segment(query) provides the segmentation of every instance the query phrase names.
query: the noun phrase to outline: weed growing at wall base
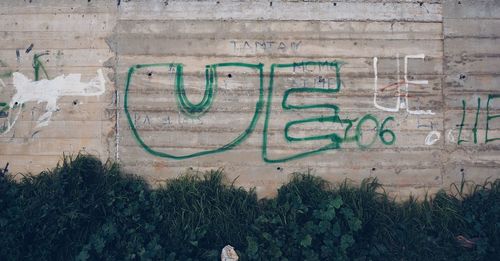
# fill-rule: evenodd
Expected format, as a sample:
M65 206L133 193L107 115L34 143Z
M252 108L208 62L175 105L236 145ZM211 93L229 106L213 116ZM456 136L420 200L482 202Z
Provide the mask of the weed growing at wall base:
M307 174L295 174L291 181L280 188L275 198L259 200L253 190L248 191L226 182L220 170L198 175L186 175L170 181L162 187L153 189L141 178L123 173L117 165L109 162L103 163L90 156L79 156L66 159L52 170L35 175L26 174L19 182L8 175L0 179L0 260L217 260L223 247L229 243L236 248L241 260L493 260L500 255L500 179L481 185L475 185L464 182L453 187L451 193L440 192L433 197L420 200L411 199L398 203L387 196L376 179L366 179L357 187L345 182L337 186Z

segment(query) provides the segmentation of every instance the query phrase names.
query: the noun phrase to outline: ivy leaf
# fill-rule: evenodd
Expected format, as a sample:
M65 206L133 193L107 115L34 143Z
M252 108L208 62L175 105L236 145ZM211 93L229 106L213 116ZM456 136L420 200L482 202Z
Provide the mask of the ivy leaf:
M361 224L362 224L361 220L360 220L356 218L349 220L348 224L349 224L350 229L355 232L356 231L360 230L361 228Z
M334 219L336 215L335 209L333 208L329 208L323 212L321 216L322 221L323 220L330 221Z
M170 260L174 261L176 257L176 253L174 252L173 252L169 254L166 260L168 261L172 261Z
M341 239L341 243L340 245L343 250L347 250L346 249L354 244L354 240L352 236L350 235L342 235Z
M308 234L300 241L300 245L304 247L305 248L309 247L310 246L311 246L312 241L312 237Z
M248 255L252 257L256 256L256 255L258 251L258 245L255 239L251 237L246 237L248 246L247 247L247 251Z
M318 230L320 233L324 233L329 230L331 225L330 226L330 222L324 221L320 221L318 226Z
M339 209L343 203L342 199L340 196L336 198L330 203L330 206L332 206L336 209Z
M96 237L93 242L94 246L95 249L98 254L102 253L103 250L106 244L105 243L104 239L101 237Z
M88 260L90 256L89 255L88 251L85 249L84 249L76 256L75 260L80 261L84 261Z
M269 241L272 239L272 235L266 232L265 231L262 235L263 238Z
M340 226L338 222L335 222L332 227L332 232L333 236L337 238L338 237L341 235L341 230Z

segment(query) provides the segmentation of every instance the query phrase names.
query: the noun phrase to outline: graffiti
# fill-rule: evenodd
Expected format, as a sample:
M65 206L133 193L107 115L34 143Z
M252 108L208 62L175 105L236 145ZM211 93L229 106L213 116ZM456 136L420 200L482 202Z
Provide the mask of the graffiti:
M428 146L431 146L437 143L437 142L441 137L441 132L435 130L435 123L432 121L431 121L427 124L421 124L420 121L420 115L417 115L417 128L427 128L431 130L427 135L424 141L424 144ZM451 135L449 132L448 135Z
M81 82L81 74L76 74L62 75L50 80L45 79L37 81L31 80L20 72L13 72L13 82L16 92L12 98L8 106L9 110L7 125L2 134L8 133L14 126L21 112L21 108L25 103L29 102L46 103L46 112L38 118L36 127L42 127L47 125L51 118L53 113L58 110L57 101L61 96L99 96L103 94L105 90L105 80L101 69L98 69L96 78L88 82ZM11 111L18 109L14 118L10 118L12 114Z
M435 144L440 138L440 133L433 130L434 126L432 121L430 125L421 125L420 122L419 115L435 115L435 113L430 110L414 110L410 109L409 94L409 87L412 86L428 85L428 80L408 80L408 59L424 59L426 55L420 54L408 55L404 56L404 80L400 80L400 62L399 53L396 56L396 68L397 81L381 88L378 85L378 57L373 57L374 83L374 90L373 103L375 108L389 112L399 112L400 109L406 109L406 112L411 115L417 115L417 128L424 127L430 127L432 131L430 131L425 139L424 144L430 146ZM378 103L379 92L395 89L396 103L394 107L389 107L383 106ZM404 93L401 92L401 87L404 87ZM404 101L400 100L404 96Z
M487 118L486 122L485 139L485 143L488 143L496 140L500 140L500 137L494 138L489 138L489 126L490 121L496 118L500 118L500 114L492 115L490 115L490 103L493 99L500 98L500 95L498 94L495 95L491 94L488 96L487 107Z
M410 85L427 85L429 81L425 80L408 80L408 59L424 59L426 55L422 54L416 54L414 55L406 55L404 58L404 81L400 81L399 62L399 55L396 56L397 68L397 82L388 86L384 87L382 90L389 88L396 88L397 93L396 95L396 105L393 107L386 107L378 104L377 99L379 93L378 80L378 58L376 57L373 58L374 81L374 92L373 103L376 108L384 111L393 112L397 112L401 109L406 109L407 114L420 115L434 115L435 113L430 110L411 110L409 103L409 89ZM401 86L405 86L404 102L401 101L402 94L401 93Z
M202 101L197 104L190 103L186 95L183 85L183 74L182 65L178 64L163 63L161 64L141 64L130 67L127 77L125 86L124 103L124 111L133 135L138 143L149 153L156 156L173 159L186 159L226 151L235 147L247 139L254 129L263 106L263 64L233 63L223 63L208 65L205 70L206 76L205 92ZM145 143L141 137L131 116L129 109L129 93L134 74L137 69L149 67L164 67L169 68L176 67L175 87L176 91L176 99L180 110L185 114L192 116L196 115L200 117L209 109L213 98L217 89L217 68L228 67L232 67L247 68L253 70L257 70L260 80L259 93L259 97L255 105L255 110L250 122L244 131L235 138L226 144L215 149L201 151L183 155L175 155L155 150Z
M7 103L3 102L0 102L0 118L6 118L8 115L8 107Z
M0 102L0 118L6 118L8 115L8 108L9 108L7 103L5 102ZM1 79L0 80L0 86L4 86L5 88L5 85Z
M489 138L490 122L494 119L500 117L500 114L496 114L492 115L490 113L490 105L491 101L495 99L500 98L500 95L496 94L489 94L486 106L486 113L485 134L485 138L484 143L486 144L493 141L500 140L500 137L494 138ZM474 125L472 129L473 139L473 144L478 144L478 125L480 113L481 105L481 99L479 96L477 99L477 106L475 114L475 118ZM459 126L458 139L457 144L459 145L465 142L469 142L468 140L462 139L463 129L465 125L466 111L466 107L467 105L465 100L462 100L462 113L461 122ZM453 142L455 140L449 139Z
M263 85L264 77L262 64L228 63L213 64L205 66L205 88L203 97L199 103L195 104L191 103L187 97L184 87L184 75L182 64L161 63L163 64L141 64L130 67L125 85L124 110L133 135L141 147L149 153L155 156L179 160L226 151L235 147L244 141L253 132L264 104L263 97ZM331 103L321 103L301 105L293 103L290 97L303 94L335 94L339 92L341 87L340 72L340 62L321 62L309 61L300 63L284 64L273 64L271 68L263 133L262 156L263 160L270 163L283 162L305 157L325 151L339 149L343 143L355 143L359 148L364 149L369 147L378 139L385 145L393 145L396 139L396 134L385 126L395 119L392 116L385 118L381 125L375 116L367 114L359 118L350 119L346 117L341 117L339 105ZM158 151L145 143L137 128L137 116L132 117L129 107L129 98L131 87L136 70L151 67L175 68L174 94L178 109L184 116L199 118L209 111L217 91L217 68L226 67L241 67L258 70L260 86L259 91L259 96L255 104L254 114L247 128L235 139L226 144L215 149L199 151L194 153L180 155ZM283 97L280 104L284 111L293 112L308 111L315 109L331 111L327 116L322 115L309 118L288 121L282 128L282 133L284 140L290 143L313 141L327 141L326 145L316 149L280 158L271 158L269 151L268 131L271 120L271 109L273 102L276 68L290 68L296 71L302 70L311 72L313 66L328 71L333 70L335 77L335 88L321 88L309 87L287 88L283 93ZM339 124L343 130L343 134L331 133L321 135L297 136L293 135L291 128L309 123L326 123ZM368 125L375 125L371 130L375 133L373 137L363 138ZM319 82L331 81L320 77Z
M33 60L34 75L34 81L38 81L40 79L39 77L40 69L42 69L42 71L47 79L49 79L48 73L47 72L44 66L42 60L41 62L40 57L50 54L47 52L43 53L34 55Z
M453 128L449 130L448 133L448 140L453 143L456 141L454 135L455 128Z
M0 129L0 135L5 133L9 131L13 126L17 118L11 122L11 119L8 117L11 107L8 102L0 102L0 118L7 118L7 121L3 123ZM39 70L41 67L43 71L48 80L48 76L42 61L39 58L44 55L48 55L48 52L40 54L35 54L33 58L33 66L35 75L35 79L38 80L39 76ZM0 78L5 77L10 77L14 74L10 71L0 74ZM33 49L34 45L33 43L26 49L25 53L29 53ZM16 49L16 53L17 61L20 62L20 54L19 49ZM7 86L1 78L0 81L0 87L6 88ZM3 67L9 67L4 62L0 60L0 65Z
M426 136L425 140L425 144L431 146L429 145L434 145L440 138L441 137L441 133L437 131L432 131Z
M358 120L357 118L351 119L340 117L340 111L339 106L331 103L326 103L303 105L296 105L290 104L289 99L290 95L297 94L329 94L338 93L341 88L340 70L341 62L317 62L311 61L307 62L284 64L272 64L271 69L266 112L263 135L262 157L265 162L272 163L284 162L314 155L324 151L340 149L343 143L355 142L357 146L363 149L370 147L376 141L376 137L380 138L383 144L387 145L394 144L396 136L391 130L383 130L384 125L393 119L393 117L389 117L384 120L381 128L378 119L374 116L370 114L366 114ZM310 150L283 157L277 157L273 158L269 155L269 151L268 131L271 120L271 113L273 101L274 91L276 68L293 68L294 73L297 68L306 68L309 66L313 66L317 68L334 68L335 72L335 88L328 88L326 89L313 87L287 88L284 92L280 107L285 111L297 111L315 109L322 109L331 110L331 114L327 116L321 116L290 121L285 124L283 132L286 141L290 143L297 142L325 140L327 144L315 149ZM295 137L290 134L290 129L297 125L311 123L313 122L322 123L338 123L343 129L343 133L339 134L334 132L326 134L301 137ZM377 134L370 140L366 143L362 143L363 133L362 127L370 121L375 125L374 129ZM388 140L384 139L387 133L392 137ZM357 121L356 128L354 126ZM354 134L348 134L354 132Z
M176 69L175 88L176 92L176 96L178 103L179 108L181 112L192 117L199 117L205 113L211 106L213 101L214 91L214 82L217 82L217 74L216 69L217 65L207 66L205 70L206 80L205 92L203 98L199 103L195 104L191 103L187 97L184 86L184 82L183 65L179 64L175 64Z
M420 116L417 115L417 128L428 128L432 130L434 130L435 126L435 123L431 121L427 124L421 124L420 120Z
M462 104L463 110L462 118L461 122L459 126L460 127L459 131L457 144L461 145L460 144L466 140L464 140L461 139L462 133L462 129L464 125L465 118L466 112L466 104L465 100L462 100ZM478 100L478 105L480 101L480 97ZM475 140L477 141L477 137Z
M9 109L7 102L4 102L0 101L0 118L6 118L8 115L8 107ZM2 93L2 90L7 87L7 86L3 80L1 78L6 77L10 77L12 74L12 72L8 71L7 72L1 73L0 72L0 93ZM7 67L7 66L1 59L0 62L0 67ZM1 127L0 130L2 129ZM1 130L0 132L1 134Z
M9 102L0 102L0 117L7 118L0 130L0 135L8 133L15 125L21 113L21 109L27 102L46 103L45 111L37 120L37 124L35 128L46 126L49 122L53 113L59 110L57 103L58 99L63 96L99 96L103 94L105 90L105 81L103 73L101 69L97 69L97 76L88 82L81 82L81 74L59 75L51 80L41 58L50 52L34 53L33 60L34 80L32 80L20 72L8 73L12 75L12 81L15 91L15 93ZM32 43L25 52L28 53L32 50L34 45ZM46 79L39 79L42 72ZM0 80L0 85L5 86L4 82ZM15 115L12 114L16 111Z
M296 51L300 48L301 41L296 42L292 41L291 42L275 41L265 41L267 40L259 41L239 41L233 40L229 42L235 52L240 51L249 51L253 52L270 51L286 52L290 50L292 51Z

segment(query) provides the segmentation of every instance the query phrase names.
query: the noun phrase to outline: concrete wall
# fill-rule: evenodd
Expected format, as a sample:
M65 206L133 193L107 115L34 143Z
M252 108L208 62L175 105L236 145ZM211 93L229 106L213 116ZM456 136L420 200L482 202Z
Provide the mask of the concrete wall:
M155 1L151 0L23 1L8 0L0 2L0 101L11 108L1 111L0 165L10 161L12 171L37 171L54 166L63 153L88 152L120 161L127 170L143 175L153 182L161 182L189 170L203 170L223 167L230 179L237 179L238 184L256 188L260 195L269 195L295 171L309 172L333 181L377 176L393 194L402 196L432 192L465 178L483 182L487 177L500 178L500 146L500 1L470 0L379 1L375 0L313 1Z

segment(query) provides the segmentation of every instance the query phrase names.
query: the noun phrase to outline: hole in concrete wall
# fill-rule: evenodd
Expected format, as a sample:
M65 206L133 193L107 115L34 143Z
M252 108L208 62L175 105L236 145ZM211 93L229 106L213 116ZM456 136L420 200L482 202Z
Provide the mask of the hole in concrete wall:
M78 104L78 100L73 100L73 105L77 106L76 105Z
M270 3L271 8L273 3L271 2L270 2Z
M334 2L333 5L336 6L338 4Z
M277 167L277 170L281 171L283 169L281 167Z
M372 171L375 171L377 169L374 167L373 166Z
M228 78L232 78L232 74L229 73L227 76Z
M148 74L148 77L152 77L153 72L152 74L152 72L148 72L147 76Z
M423 2L420 2L419 5L422 6L423 6Z
M464 168L461 168L460 171L463 172L464 172Z
M459 79L463 80L467 78L467 76L463 74L460 74L459 77Z

